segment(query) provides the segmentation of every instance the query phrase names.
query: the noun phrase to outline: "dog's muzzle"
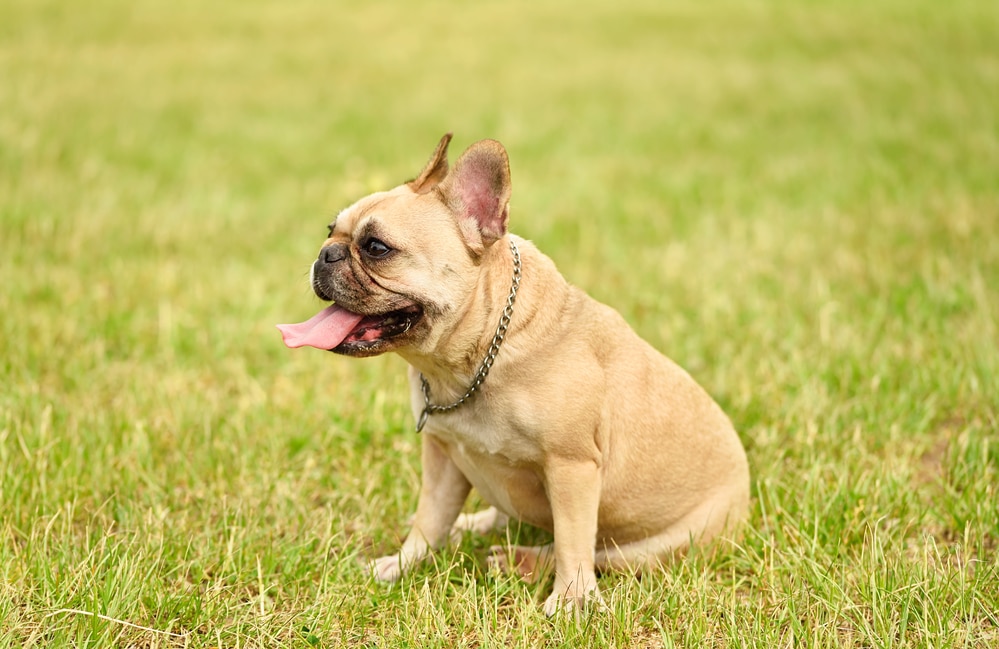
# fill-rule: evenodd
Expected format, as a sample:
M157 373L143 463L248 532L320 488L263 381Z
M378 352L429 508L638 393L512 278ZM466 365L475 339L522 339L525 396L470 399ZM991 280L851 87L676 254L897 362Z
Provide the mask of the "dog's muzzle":
M349 254L348 244L344 243L335 243L321 249L316 264L334 264L347 258Z
M347 259L349 252L348 243L335 243L321 249L317 259L312 266L311 273L311 284L314 291L319 298L328 301L333 299L330 289L329 282L337 264Z

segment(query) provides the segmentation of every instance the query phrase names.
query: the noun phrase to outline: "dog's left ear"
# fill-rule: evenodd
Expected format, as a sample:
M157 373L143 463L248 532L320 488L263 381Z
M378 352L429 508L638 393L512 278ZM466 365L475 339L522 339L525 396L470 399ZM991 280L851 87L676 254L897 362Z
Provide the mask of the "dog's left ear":
M434 152L421 173L417 178L406 183L416 194L425 194L435 188L446 177L448 172L447 150L453 134L449 132L444 135L439 142Z
M471 223L481 236L482 243L488 246L505 235L507 231L511 190L511 183L508 157L503 145L494 140L482 140L470 146L457 161L454 167L438 187L447 205L463 220L463 227Z

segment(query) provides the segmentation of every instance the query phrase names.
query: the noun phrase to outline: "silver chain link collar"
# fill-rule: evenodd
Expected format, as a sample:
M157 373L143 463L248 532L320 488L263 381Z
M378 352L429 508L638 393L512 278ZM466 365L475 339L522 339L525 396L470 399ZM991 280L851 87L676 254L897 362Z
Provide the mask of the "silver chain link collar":
M419 417L416 426L416 432L421 432L431 414L445 413L450 412L458 408L471 398L479 389L484 382L499 352L500 347L505 337L513 312L513 308L521 278L521 261L518 248L511 238L510 247L513 256L514 266L512 286L495 334L486 355L466 393L456 401L446 406L433 405L431 401L429 384L424 375L420 374L421 385L425 406Z

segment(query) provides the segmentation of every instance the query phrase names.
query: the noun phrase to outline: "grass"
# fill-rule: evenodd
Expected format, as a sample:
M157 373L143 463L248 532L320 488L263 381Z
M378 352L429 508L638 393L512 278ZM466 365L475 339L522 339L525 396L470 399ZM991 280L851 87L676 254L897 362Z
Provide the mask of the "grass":
M190 2L9 0L0 11L0 647L82 646L217 647L311 646L992 647L999 643L999 298L999 7L988 2L727 0L706 4L689 1L443 3ZM544 620L539 607L546 590L485 571L484 550L507 535L465 540L393 587L371 582L357 563L397 545L414 502L420 471L400 359L352 360L283 348L272 324L313 314L305 273L332 213L358 197L413 177L446 130L456 131L455 153L477 138L498 137L511 151L514 185L512 228L549 252L569 279L620 310L642 335L690 370L728 410L747 448L753 474L753 514L744 542L713 556L695 555L649 578L601 577L610 610L580 621Z

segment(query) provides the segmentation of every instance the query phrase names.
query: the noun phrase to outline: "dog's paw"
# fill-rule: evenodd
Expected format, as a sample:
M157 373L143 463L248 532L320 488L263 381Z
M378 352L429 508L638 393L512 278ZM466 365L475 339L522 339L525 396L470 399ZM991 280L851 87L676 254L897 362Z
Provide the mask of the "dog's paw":
M551 546L494 546L490 547L486 565L492 570L496 570L505 574L516 574L528 583L534 583L547 576L551 568Z
M605 610L606 606L597 586L594 585L581 593L571 587L566 591L555 590L547 599L544 605L544 614L549 618L559 615L571 615L578 618L587 610Z
M380 557L373 560L368 564L368 571L376 580L384 582L393 582L398 580L402 575L405 568L403 555L399 554Z

